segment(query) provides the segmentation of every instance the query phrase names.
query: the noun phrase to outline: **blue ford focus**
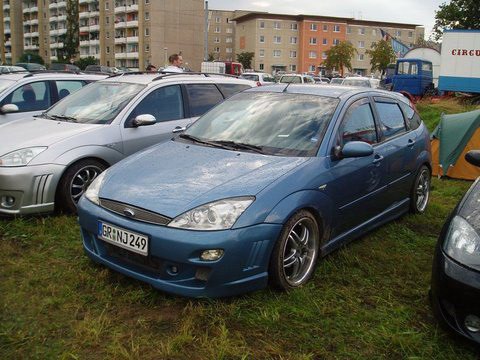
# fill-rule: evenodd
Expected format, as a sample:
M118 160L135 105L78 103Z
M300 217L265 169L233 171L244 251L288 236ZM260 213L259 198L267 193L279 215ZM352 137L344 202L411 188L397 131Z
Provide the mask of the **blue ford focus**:
M193 297L211 297L228 296L263 288L269 284L283 290L293 289L310 280L318 259L364 233L409 211L421 214L426 209L430 191L431 157L428 131L406 98L398 94L365 88L292 85L279 85L252 89L232 97L207 113L185 131L167 142L151 147L124 160L98 176L80 200L78 210L84 249L91 259L123 274L148 283L163 291Z

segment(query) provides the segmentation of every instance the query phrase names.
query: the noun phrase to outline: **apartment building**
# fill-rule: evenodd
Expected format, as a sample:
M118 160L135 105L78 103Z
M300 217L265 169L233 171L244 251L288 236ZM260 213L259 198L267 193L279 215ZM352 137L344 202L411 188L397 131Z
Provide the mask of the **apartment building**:
M85 58L91 56L100 61L101 43L104 39L101 34L100 18L101 20L100 1L98 0L79 0L79 7L78 11L79 17L79 58Z
M302 15L288 15L259 12L252 12L233 18L236 24L235 33L236 53L247 51L256 53L252 63L255 69L267 72L285 71L290 72L314 72L325 73L323 62L326 58L326 52L341 41L349 40L359 52L352 61L355 74L370 75L370 57L364 52L371 47L372 42L380 40L382 36L381 30L387 31L390 35L397 38L407 45L414 44L419 37L424 38L424 28L413 24L401 24L360 20L349 18Z
M3 0L2 5L2 12L0 15L0 32L4 35L3 42L0 42L1 62L4 63L11 63L13 59L18 59L23 52L23 25L22 2L15 0Z
M236 15L236 11L214 10L210 10L208 17L208 52L209 56L213 56L213 60L224 61L234 61L235 37L235 24L232 20Z

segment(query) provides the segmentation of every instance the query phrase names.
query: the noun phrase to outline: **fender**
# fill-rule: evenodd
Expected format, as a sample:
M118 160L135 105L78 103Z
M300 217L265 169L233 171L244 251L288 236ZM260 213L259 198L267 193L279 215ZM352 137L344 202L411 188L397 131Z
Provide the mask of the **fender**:
M55 163L67 166L79 160L86 158L96 158L102 160L107 163L108 167L119 161L126 157L119 151L109 147L96 145L89 145L87 146L82 146L72 149L70 149L57 157L54 161Z

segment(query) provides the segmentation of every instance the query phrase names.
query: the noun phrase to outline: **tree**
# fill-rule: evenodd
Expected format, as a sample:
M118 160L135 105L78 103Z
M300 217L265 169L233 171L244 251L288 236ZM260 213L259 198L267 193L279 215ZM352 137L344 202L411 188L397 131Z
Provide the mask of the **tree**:
M98 63L97 59L94 58L96 57L90 56L89 56L85 58L81 58L75 62L75 66L76 65L82 70L83 70L89 65L97 65Z
M214 53L210 53L209 52L207 61L209 62L213 62L215 59Z
M33 63L44 64L44 61L42 57L38 54L33 52L27 51L20 56L20 57L18 62L25 63Z
M244 69L251 69L251 62L254 56L254 52L243 52L241 53L236 55L237 59L237 61L241 63Z
M66 9L66 16L67 30L65 34L59 37L59 41L63 43L63 49L58 49L58 58L60 62L68 62L76 56L78 50L79 44L79 21L78 4L78 0L67 0Z
M348 41L341 41L336 45L332 47L326 51L327 59L322 63L328 70L332 70L334 68L339 69L341 75L343 76L345 66L349 71L352 71L351 61L353 57L357 51L352 44Z
M480 28L480 2L477 0L451 0L450 3L443 3L435 13L435 19L436 19L432 35L436 41L441 38L444 29L476 29Z
M371 71L373 72L377 70L381 72L382 77L388 65L396 60L396 55L389 41L384 40L380 40L380 41L372 43L370 50L366 50L366 54L370 56L371 58L370 62L371 66Z

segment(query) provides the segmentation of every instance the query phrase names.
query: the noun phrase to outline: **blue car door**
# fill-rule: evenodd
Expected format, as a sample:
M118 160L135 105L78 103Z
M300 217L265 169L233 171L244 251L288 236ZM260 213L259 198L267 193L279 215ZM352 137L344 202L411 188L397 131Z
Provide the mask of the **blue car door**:
M343 115L340 115L340 120L333 143L334 153L330 158L330 166L331 180L326 189L328 194L334 201L336 205L336 213L333 217L332 232L332 239L350 231L371 219L383 211L386 205L384 199L384 192L387 184L385 175L386 171L384 145L379 143L378 129L376 125L371 103L369 97L363 97L349 104ZM341 158L341 148L350 141L363 141L373 145L374 153L369 156L353 158Z

